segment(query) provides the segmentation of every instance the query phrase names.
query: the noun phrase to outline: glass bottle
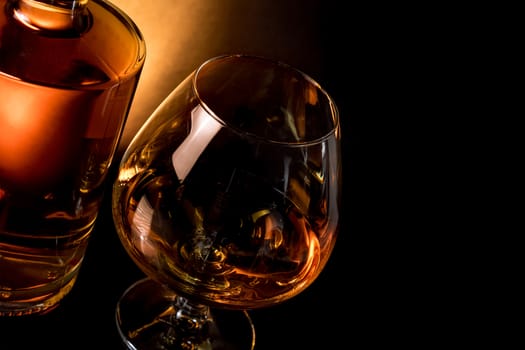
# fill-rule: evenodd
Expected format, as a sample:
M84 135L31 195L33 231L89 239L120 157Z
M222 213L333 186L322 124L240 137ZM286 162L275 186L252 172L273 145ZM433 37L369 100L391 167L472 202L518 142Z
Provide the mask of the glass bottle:
M134 96L145 58L145 43L141 32L129 17L114 5L102 0L0 0L0 316L14 316L43 313L56 307L74 286L102 200L104 183L113 158Z

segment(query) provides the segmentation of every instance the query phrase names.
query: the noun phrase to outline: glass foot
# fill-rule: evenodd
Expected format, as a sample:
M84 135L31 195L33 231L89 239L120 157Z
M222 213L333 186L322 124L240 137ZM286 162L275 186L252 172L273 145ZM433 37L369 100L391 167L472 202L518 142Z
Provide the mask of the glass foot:
M211 308L207 319L204 323L197 318L183 317L181 323L181 310L177 305L178 299L174 292L150 279L146 278L136 282L126 290L118 302L116 312L116 322L121 338L129 350L157 349L167 350L171 349L196 350L220 350L224 349L235 350L253 350L255 343L255 331L251 319L246 311L239 311L223 310ZM184 327L184 332L175 327Z

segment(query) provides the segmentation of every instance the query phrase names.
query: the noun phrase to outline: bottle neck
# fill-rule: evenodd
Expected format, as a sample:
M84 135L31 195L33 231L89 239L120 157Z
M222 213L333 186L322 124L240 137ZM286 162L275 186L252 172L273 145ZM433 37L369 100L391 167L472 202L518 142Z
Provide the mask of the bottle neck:
M17 21L34 30L41 31L53 35L62 35L66 33L79 35L90 27L90 18L87 10L88 0L14 0L11 6L13 14Z

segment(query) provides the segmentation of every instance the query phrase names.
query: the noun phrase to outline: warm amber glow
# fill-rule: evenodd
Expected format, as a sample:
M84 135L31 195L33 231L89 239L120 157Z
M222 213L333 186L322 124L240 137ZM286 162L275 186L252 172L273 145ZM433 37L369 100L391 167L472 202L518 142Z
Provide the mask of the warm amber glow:
M80 121L87 119L82 117L82 113L87 113L85 106L89 105L88 99L79 92L70 91L65 95L62 90L58 94L52 89L33 89L29 86L15 80L3 79L0 85L0 94L2 98L0 105L0 156L0 170L5 180L13 184L24 186L39 187L60 180L69 167L78 151L83 134L84 126Z
M188 52L202 46L196 38L195 33L202 33L202 23L194 18L200 18L199 12L206 11L206 3L165 0L155 0L151 4L145 5L143 0L114 0L112 2L130 16L140 29L144 36L146 44L146 59L138 86L122 138L121 146L122 150L135 134L148 117L171 91L189 72L195 68L195 62L199 62L201 58L196 59ZM188 16L188 11L191 11L192 15ZM214 12L219 17L220 13ZM213 44L208 41L207 45ZM191 10L187 9L191 5Z
M144 35L147 53L144 67L119 148L122 152L140 127L173 88L203 61L216 55L230 53L253 53L278 58L292 64L302 62L301 68L309 73L315 73L323 52L321 43L317 40L319 27L317 2L301 2L301 16L289 16L297 5L292 1L233 1L227 0L213 1L139 0L112 0L112 2L130 16Z

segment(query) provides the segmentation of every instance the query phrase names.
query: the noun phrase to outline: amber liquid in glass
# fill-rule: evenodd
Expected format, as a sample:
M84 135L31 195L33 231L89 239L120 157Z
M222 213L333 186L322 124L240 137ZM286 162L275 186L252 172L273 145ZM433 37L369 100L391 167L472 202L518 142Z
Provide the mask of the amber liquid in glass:
M74 285L103 196L103 187L137 84L144 59L143 44L132 26L114 9L104 2L90 1L79 30L50 31L34 29L16 19L18 2L0 0L0 316L12 316L41 313L56 306Z
M217 149L227 149L231 159L245 159L249 163L255 161L242 156L243 151L253 146L243 143L232 145L221 143L220 137L207 147L185 180L180 183L169 162L170 155L152 145L130 155L127 162L121 165L121 179L116 181L113 200L116 226L125 247L140 268L188 298L223 308L238 309L255 308L272 305L295 296L313 282L324 266L334 246L336 234L326 229L326 222L332 218L321 212L314 223L302 213L306 210L297 206L299 201L274 188L265 181L243 170L243 165L235 166L226 165L227 161L217 156ZM316 169L306 169L302 163L290 172L301 177L290 181L299 183L308 177L313 189L321 189L323 185L310 175ZM144 168L147 163L147 169L128 179L125 174ZM219 175L225 169L234 169ZM305 200L315 202L314 197Z

